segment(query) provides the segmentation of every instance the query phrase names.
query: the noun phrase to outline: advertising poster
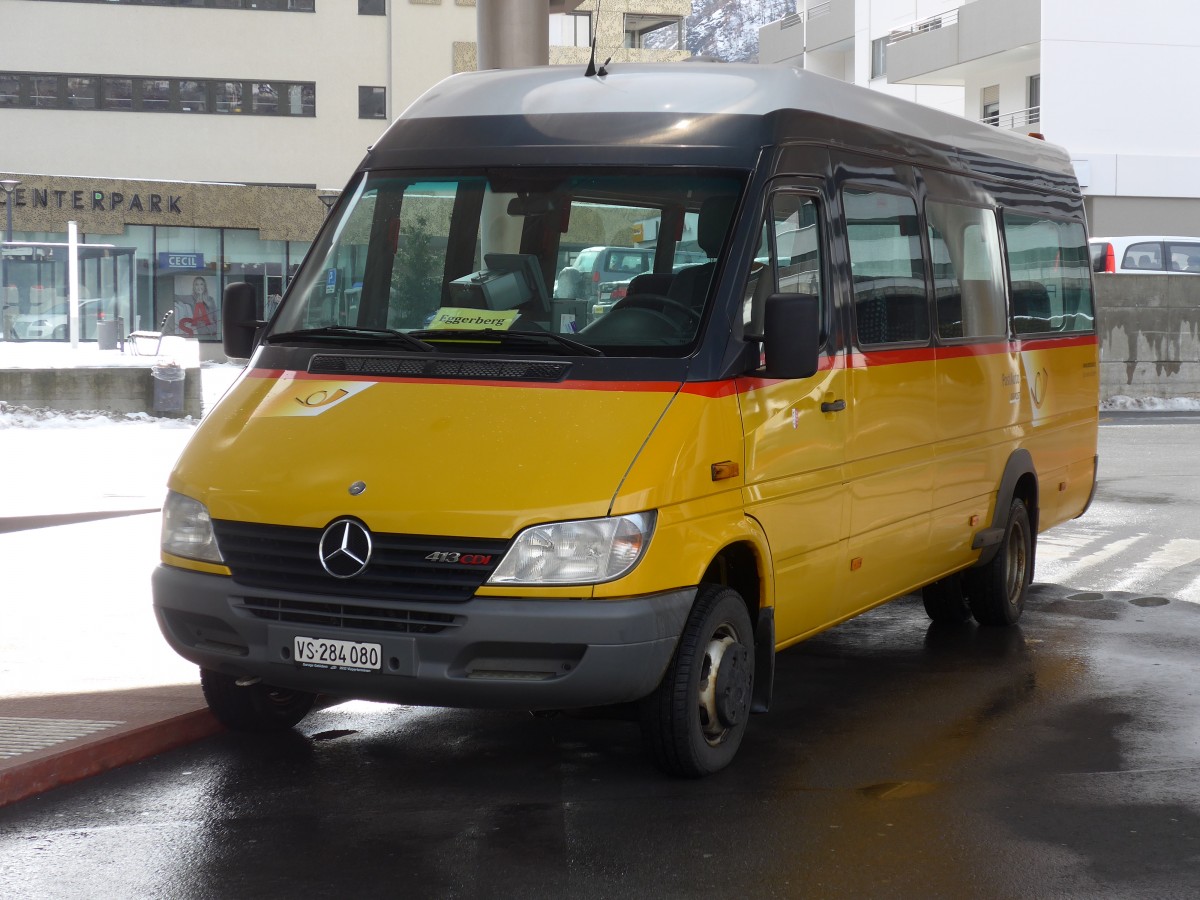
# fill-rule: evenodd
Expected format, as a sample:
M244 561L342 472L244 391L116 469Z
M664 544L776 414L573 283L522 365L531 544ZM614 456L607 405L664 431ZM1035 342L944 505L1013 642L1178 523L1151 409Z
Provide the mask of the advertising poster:
M175 317L178 333L189 336L217 336L220 313L213 283L216 279L210 275L175 275L174 301Z

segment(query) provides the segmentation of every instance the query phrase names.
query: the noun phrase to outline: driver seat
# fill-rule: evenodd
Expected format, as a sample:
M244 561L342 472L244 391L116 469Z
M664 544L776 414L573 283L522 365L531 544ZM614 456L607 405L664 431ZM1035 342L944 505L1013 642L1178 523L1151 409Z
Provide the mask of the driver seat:
M697 228L697 243L712 261L681 270L675 277L666 296L693 310L699 315L702 310L716 266L716 258L719 254L734 213L736 196L720 195L708 198L704 201L699 212Z

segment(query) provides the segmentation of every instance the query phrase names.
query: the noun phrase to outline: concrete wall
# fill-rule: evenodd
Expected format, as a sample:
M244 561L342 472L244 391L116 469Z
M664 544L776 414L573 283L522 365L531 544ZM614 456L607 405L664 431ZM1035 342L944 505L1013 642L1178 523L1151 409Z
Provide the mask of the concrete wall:
M202 410L200 368L186 368L181 397L178 391L179 382L160 381L154 377L151 367L122 367L39 368L0 369L0 400L10 405L71 411L103 411L117 413L144 412L159 416L200 418Z
M1140 398L1200 398L1200 277L1189 275L1097 275L1095 280L1101 356L1101 399L1106 400L1118 396Z

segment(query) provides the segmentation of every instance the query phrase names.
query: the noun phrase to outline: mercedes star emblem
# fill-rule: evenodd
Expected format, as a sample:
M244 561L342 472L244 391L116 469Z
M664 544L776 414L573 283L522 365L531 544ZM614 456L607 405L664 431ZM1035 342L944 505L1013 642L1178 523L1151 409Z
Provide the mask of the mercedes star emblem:
M325 530L321 538L318 549L319 557L323 569L331 576L341 579L352 578L362 573L368 565L372 551L372 544L370 532L361 522L351 518L344 518L333 521Z

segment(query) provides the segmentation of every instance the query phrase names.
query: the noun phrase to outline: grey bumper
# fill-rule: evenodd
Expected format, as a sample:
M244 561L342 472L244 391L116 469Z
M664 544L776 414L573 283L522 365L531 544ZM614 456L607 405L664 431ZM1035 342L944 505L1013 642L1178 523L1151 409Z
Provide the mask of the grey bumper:
M175 651L199 666L236 676L255 676L280 687L348 697L423 705L531 709L580 708L635 700L650 693L662 678L695 597L695 587L622 601L475 598L464 603L389 602L261 590L248 591L224 576L210 575L159 565L152 577L154 605L160 629ZM291 659L296 636L380 644L383 665L376 672L300 666ZM366 614L386 617L386 630L359 627Z

